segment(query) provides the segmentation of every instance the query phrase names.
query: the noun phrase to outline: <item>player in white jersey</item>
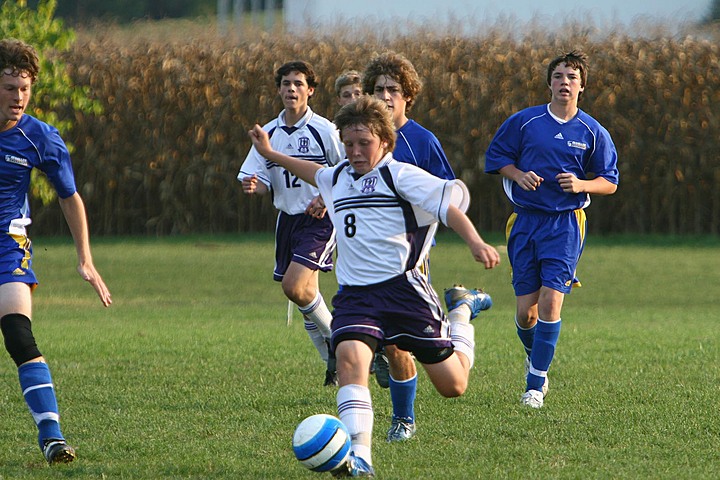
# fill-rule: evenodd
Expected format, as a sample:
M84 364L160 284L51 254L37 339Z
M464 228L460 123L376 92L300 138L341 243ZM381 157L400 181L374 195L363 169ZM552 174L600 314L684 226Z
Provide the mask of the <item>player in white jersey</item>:
M467 388L470 369L474 360L474 328L466 318L450 323L428 279L419 267L430 246L440 220L455 231L467 242L474 259L488 268L496 267L500 261L497 250L484 242L464 212L469 204L469 194L462 181L440 179L413 165L396 162L391 154L395 141L395 133L390 114L384 103L372 97L365 96L339 110L334 120L340 131L348 160L334 167L328 168L295 159L273 150L263 129L256 125L249 133L254 144L263 154L308 182L318 186L337 231L338 251L336 274L340 288L333 300L333 344L336 350L339 387L337 395L338 415L350 432L352 444L351 456L339 475L354 476L374 476L371 454L373 412L368 382L370 364L377 346L383 342L411 351L422 365L439 393L447 397L461 396Z
M248 154L237 177L242 183L245 194L264 194L271 191L274 205L279 211L276 227L276 239L274 280L282 282L283 291L288 299L297 305L303 316L305 329L326 365L325 385L336 385L334 357L328 346L332 316L319 290L318 271L330 271L334 265L332 257L335 244L335 235L332 223L324 213L324 207L316 199L319 195L317 188L300 179L281 166L265 158L253 147ZM334 165L343 158L338 132L333 123L312 111L308 104L317 84L317 78L311 65L303 61L293 61L283 65L276 71L275 81L285 109L276 118L263 127L270 137L273 148L297 159L320 166Z
M455 175L440 143L434 134L407 116L422 88L422 81L412 62L404 56L391 50L373 57L365 67L362 81L364 92L383 101L391 113L397 137L392 157L397 161L415 165L440 178L448 180L455 179ZM416 396L418 378L415 363L411 355L393 345L382 346L375 356L374 367L378 384L385 389L389 387L392 403L392 413L391 424L386 437L388 442L403 441L412 438L416 432L416 426L414 405ZM457 285L445 293L449 311L460 297L477 307L470 314L475 315L493 305L490 296L479 290L469 290ZM430 258L426 256L423 273L430 277Z
M32 87L39 72L39 61L35 48L18 40L7 39L0 41L0 231L0 325L6 349L18 368L18 375L23 395L38 429L38 444L49 464L72 462L75 458L75 451L66 441L60 429L58 404L49 368L36 343L32 330L32 293L38 282L32 267L32 247L25 228L30 224L28 196L32 169L37 168L45 173L58 194L60 206L74 240L78 259L77 273L92 285L104 306L109 306L112 302L110 293L93 264L84 204L76 189L71 160L67 148L55 128L25 113L31 97Z

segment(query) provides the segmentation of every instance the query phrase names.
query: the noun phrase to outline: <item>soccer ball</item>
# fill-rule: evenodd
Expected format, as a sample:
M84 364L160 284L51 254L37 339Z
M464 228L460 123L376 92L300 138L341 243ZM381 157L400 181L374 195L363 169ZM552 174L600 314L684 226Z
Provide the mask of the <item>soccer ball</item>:
M320 472L332 471L344 464L349 455L351 444L349 433L343 423L336 417L324 414L317 414L304 419L297 427L293 436L293 452L302 465L313 471Z

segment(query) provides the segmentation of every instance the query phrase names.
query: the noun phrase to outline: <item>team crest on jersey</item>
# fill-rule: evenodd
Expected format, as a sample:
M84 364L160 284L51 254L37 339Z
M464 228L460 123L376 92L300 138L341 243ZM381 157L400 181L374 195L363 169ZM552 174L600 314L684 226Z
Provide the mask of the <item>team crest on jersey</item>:
M374 177L366 178L362 179L361 186L361 194L369 194L374 192L376 188L378 180L377 176L372 176Z
M298 141L298 151L301 153L305 154L309 152L309 138L307 137L300 137Z
M580 150L585 150L588 148L587 144L583 142L573 141L568 141L567 143L568 147L573 148L582 149Z
M5 160L6 162L15 164L27 167L29 166L29 161L26 159L21 157L17 157L12 155L5 155Z

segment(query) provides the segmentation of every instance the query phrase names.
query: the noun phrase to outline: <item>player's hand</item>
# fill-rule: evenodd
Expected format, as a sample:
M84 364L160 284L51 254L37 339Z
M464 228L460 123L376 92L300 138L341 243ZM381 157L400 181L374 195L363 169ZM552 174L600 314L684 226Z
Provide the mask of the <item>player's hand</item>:
M326 208L322 197L319 195L312 199L312 200L306 209L305 213L315 218L320 219L324 217L326 212Z
M569 193L582 193L583 189L582 185L583 181L577 178L574 174L566 172L562 172L555 176L560 186L564 192Z
M268 153L272 151L272 147L271 147L268 134L264 131L260 125L255 124L253 128L248 132L248 134L254 146L260 155L264 156Z
M78 265L77 270L81 277L92 285L104 306L107 307L112 304L112 300L111 295L101 276L96 270L92 263L87 263Z
M544 180L543 178L539 176L533 171L529 171L523 173L520 177L516 179L516 183L522 188L527 191L533 191L537 189Z
M492 246L484 242L481 242L472 246L471 251L475 260L480 263L484 264L486 269L492 269L500 264L500 256L497 250Z
M251 176L244 177L241 182L244 193L249 194L253 194L257 192L258 179L256 174Z

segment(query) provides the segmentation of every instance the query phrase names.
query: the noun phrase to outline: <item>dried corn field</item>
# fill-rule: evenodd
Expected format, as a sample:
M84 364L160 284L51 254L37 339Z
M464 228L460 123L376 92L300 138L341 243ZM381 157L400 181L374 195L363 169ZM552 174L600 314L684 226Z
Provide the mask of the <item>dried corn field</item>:
M393 48L411 59L424 80L424 89L409 115L438 135L457 175L469 185L473 198L470 215L482 231L502 231L509 209L498 177L482 174L484 151L501 122L518 109L550 100L544 73L549 60L564 49L581 48L590 54L591 66L587 89L580 105L611 131L620 155L621 187L613 197L595 197L588 211L591 233L720 233L720 69L716 43L690 38L649 40L613 34L599 41L577 32L562 38L537 34L515 39L494 31L472 38L437 37L417 31L391 40L273 36L258 33L252 40L225 39L165 43L146 41L128 42L82 37L63 59L70 65L73 81L90 88L93 96L103 104L104 112L97 116L74 112L75 128L67 140L75 145L74 160L79 190L86 200L94 234L149 235L266 231L274 227L275 212L268 197L261 200L245 197L235 177L250 145L245 133L252 124L268 122L282 108L272 79L274 69L287 60L299 58L312 62L322 82L310 104L316 112L331 118L336 108L332 86L336 75L347 68L361 69L373 53ZM55 234L64 231L61 218L53 212L56 205L35 209L35 233Z

